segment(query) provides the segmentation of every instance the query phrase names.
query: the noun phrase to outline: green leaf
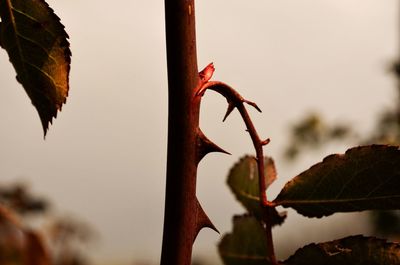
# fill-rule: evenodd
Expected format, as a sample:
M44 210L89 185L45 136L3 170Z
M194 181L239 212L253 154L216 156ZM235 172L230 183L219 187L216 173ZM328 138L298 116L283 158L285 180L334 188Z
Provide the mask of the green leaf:
M17 79L23 86L39 114L45 135L48 128L48 126L57 115L57 111L60 110L67 97L69 88L68 79L69 79L70 61L71 53L69 47L68 36L58 18L53 11L44 0L0 0L0 15L2 22L0 36L2 46L8 53L10 60L14 67L17 73Z
M286 217L286 213L278 213L275 208L264 208L260 206L259 191L259 179L256 159L252 156L244 156L232 167L229 173L227 183L237 199L247 210L250 213L260 220L269 219L272 226L277 225L281 225L284 221ZM269 157L264 157L264 163L266 182L266 187L269 187L277 177L277 175L273 159Z
M258 174L257 163L254 156L244 156L232 167L230 171L228 176L227 183L231 190L235 196L249 212L257 216L262 216L260 205L259 192L259 179ZM264 159L264 163L266 179L266 188L275 180L277 176L275 167L274 162L272 158L266 157Z
M225 265L266 265L270 264L269 260L267 257L267 242L265 230L259 221L253 217L244 215L245 216L234 216L233 221L233 232L224 236L218 245L219 253Z
M385 240L379 239L372 237L353 236L329 242L316 244L314 243L306 246L296 251L297 252L282 264L287 265L355 265L359 264L378 265L387 265L400 264L400 244L396 243L389 243Z
M331 155L325 158L322 162L315 165L306 171L289 181L274 201L275 204L293 208L299 213L308 217L318 217L327 216L337 212L348 212L379 209L400 209L400 152L397 146L373 145L371 146L363 146L350 149L343 155Z

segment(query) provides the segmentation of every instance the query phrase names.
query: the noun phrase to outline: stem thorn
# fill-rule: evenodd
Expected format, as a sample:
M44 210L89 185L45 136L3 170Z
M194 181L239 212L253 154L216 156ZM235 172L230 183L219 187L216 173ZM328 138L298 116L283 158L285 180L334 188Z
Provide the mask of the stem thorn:
M265 139L267 140L261 141L261 145L264 146L270 143L270 138Z
M262 112L260 108L258 107L256 103L246 100L242 100L249 105L253 106L255 109L261 113Z
M235 108L236 107L234 103L230 102L228 103L228 107L225 115L223 119L223 123L226 119Z
M198 147L197 151L198 155L198 162L200 162L203 157L209 153L213 152L217 152L224 153L230 155L232 155L231 154L220 147L207 138L201 130L199 127L197 137L197 143Z

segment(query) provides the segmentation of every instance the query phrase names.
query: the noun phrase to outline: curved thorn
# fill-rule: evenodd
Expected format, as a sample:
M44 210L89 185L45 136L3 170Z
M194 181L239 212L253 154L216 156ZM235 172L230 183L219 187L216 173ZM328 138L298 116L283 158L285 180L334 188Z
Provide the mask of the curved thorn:
M258 111L261 113L262 112L260 108L258 107L256 103L246 100L243 100L244 102L252 106Z
M265 146L266 145L270 143L270 138L265 139L267 140L261 141L261 145Z
M197 163L199 163L203 157L209 153L213 152L217 152L224 153L230 155L232 155L231 154L218 146L207 138L201 130L199 127L197 135L197 143L198 147L197 152Z
M202 228L206 228L206 227L211 229L220 234L220 233L218 230L211 221L201 206L197 198L196 199L196 207L197 217L196 215L197 220L196 224L195 235L193 241L193 243Z
M230 102L228 103L228 107L225 115L223 119L223 123L226 119L235 108L236 107L234 103Z

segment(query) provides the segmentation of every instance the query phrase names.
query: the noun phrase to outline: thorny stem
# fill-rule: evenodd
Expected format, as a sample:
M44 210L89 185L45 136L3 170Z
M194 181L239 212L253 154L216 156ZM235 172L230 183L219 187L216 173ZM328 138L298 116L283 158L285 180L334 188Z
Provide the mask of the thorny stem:
M168 140L164 220L162 251L160 265L191 265L192 246L200 225L212 227L196 198L196 178L198 158L197 149L200 100L194 97L199 84L196 49L195 18L195 11L194 0L165 0L165 10L168 78Z
M212 64L210 64L201 72L200 77L202 80L202 73L211 71L211 75L209 74L206 79L203 80L203 84L197 93L197 96L202 96L207 89L214 90L226 98L228 102L228 109L224 119L231 113L234 108L237 108L244 122L252 140L256 153L257 163L259 178L259 194L261 207L267 208L273 206L273 204L267 200L265 175L264 168L264 163L263 146L269 143L270 139L261 140L244 104L244 102L254 107L260 112L262 112L255 103L245 99L236 91L231 87L224 83L219 81L208 81L211 77L214 68ZM267 216L264 220L266 226L267 248L267 254L272 264L278 264L275 256L272 235L272 226L270 218ZM207 71L207 67L212 69Z

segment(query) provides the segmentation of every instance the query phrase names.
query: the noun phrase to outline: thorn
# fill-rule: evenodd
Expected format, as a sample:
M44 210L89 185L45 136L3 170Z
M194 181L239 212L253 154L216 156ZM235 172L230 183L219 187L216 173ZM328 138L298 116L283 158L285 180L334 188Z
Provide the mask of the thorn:
M258 107L256 103L246 100L243 100L244 102L252 106L258 111L261 113L262 112L260 108Z
M258 158L257 158L253 156L251 157L256 161L254 162L258 163Z
M211 221L207 215L202 208L197 198L196 199L196 207L197 212L196 221L197 225L194 238L193 241L195 240L201 229L205 228L206 227L211 229L220 234L220 233L218 230Z
M211 78L215 70L215 68L213 64L213 62L212 62L208 64L203 70L199 72L199 76L203 84L209 81Z
M223 123L226 119L235 108L235 107L234 103L230 102L228 102L228 107L225 115L223 119Z
M231 154L218 146L207 138L201 130L199 127L197 137L198 153L198 157L197 162L200 162L203 157L209 153L213 152L217 152L224 153L230 155L232 155Z
M270 143L270 138L265 139L267 140L261 141L261 145L264 146Z

